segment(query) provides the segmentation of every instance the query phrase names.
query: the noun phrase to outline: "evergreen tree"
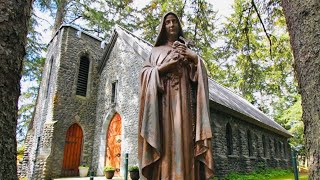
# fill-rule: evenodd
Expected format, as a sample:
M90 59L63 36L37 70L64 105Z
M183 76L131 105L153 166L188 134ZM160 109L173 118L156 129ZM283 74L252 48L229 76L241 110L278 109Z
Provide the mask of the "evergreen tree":
M30 18L31 5L32 1L30 0L14 1L0 0L1 7L0 10L0 40L1 48L0 54L1 58L0 75L0 150L0 179L17 179L17 174L16 153L17 149L16 140L16 130L18 106L18 100L20 93L20 83L22 68L22 61L25 54L25 50L27 31L27 25Z

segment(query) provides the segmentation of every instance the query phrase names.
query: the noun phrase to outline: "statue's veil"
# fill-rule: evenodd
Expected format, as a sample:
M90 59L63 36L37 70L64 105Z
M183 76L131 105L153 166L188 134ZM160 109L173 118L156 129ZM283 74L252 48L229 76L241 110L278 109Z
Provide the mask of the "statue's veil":
M164 45L167 41L168 37L167 39L166 35L165 23L165 19L168 15L172 15L176 17L178 21L179 27L178 37L182 36L183 37L184 37L183 34L182 28L180 20L176 14L172 12L167 12L169 13L165 13L161 20L161 23L159 27L159 32L155 42L155 45L153 46L159 46ZM180 41L183 43L185 43L182 40L178 39Z

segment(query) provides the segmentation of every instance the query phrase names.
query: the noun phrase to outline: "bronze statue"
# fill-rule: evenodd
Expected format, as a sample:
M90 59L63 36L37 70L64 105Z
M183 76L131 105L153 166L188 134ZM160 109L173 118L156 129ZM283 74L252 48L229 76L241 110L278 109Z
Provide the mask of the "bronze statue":
M189 180L208 179L213 176L213 162L211 144L212 135L209 117L208 82L206 70L201 59L190 49L185 45L181 24L176 14L169 12L163 17L159 33L149 59L145 64L141 72L140 112L139 119L139 160L142 178L153 180L167 179L172 180Z

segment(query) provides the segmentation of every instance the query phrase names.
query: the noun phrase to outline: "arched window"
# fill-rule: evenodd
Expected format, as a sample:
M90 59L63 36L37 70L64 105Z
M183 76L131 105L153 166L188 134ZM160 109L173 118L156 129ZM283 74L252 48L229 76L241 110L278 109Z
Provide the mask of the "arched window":
M88 57L86 56L81 56L80 61L78 76L77 87L76 91L76 95L85 96L86 96L87 90L88 79L89 71L90 62Z
M266 147L266 140L264 135L262 135L262 139L263 151L263 156L266 157L267 156Z
M283 144L284 146L284 158L287 159L287 153L288 149L287 148L287 144L285 140Z
M273 153L272 148L272 141L269 137L269 156L272 157L272 151Z
M282 158L283 156L283 151L282 144L279 140L278 144L279 148L279 158Z
M275 153L274 157L278 157L279 153L278 155L278 147L276 139L274 139L274 153Z
M248 146L249 156L253 156L253 149L252 142L252 138L250 130L248 130L247 133L247 138Z
M241 131L239 128L237 131L237 136L238 140L237 138L238 142L237 141L238 145L237 143L238 147L239 155L242 155L243 154L242 141L242 137L241 139L242 136Z
M227 123L226 128L226 135L227 149L228 155L232 155L233 153L233 141L232 137L233 139L232 133L232 129L229 123Z

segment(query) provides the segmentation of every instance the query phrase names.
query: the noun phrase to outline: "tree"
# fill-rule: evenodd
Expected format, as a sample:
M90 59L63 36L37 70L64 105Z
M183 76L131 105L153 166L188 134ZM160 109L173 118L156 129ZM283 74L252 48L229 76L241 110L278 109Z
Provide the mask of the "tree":
M296 77L298 81L299 93L301 94L302 102L302 108L303 110L302 117L305 127L304 131L307 155L309 160L309 179L320 179L320 122L320 71L320 52L319 48L320 38L320 28L319 24L320 18L320 2L315 0L298 0L292 1L286 0L282 0L282 6L284 9L287 25L290 36L290 41L294 57L294 66Z
M283 111L293 105L296 101L296 93L297 95L296 85L293 80L294 76L292 65L293 58L289 44L289 37L286 31L284 16L279 5L273 5L263 2L254 2L250 0L236 0L233 6L234 12L223 25L222 31L220 33L220 40L225 42L221 46L217 55L220 59L221 64L220 66L226 75L226 79L216 79L221 83L228 87L232 88L265 113L271 116L278 121Z
M42 11L45 11L49 10L52 17L53 16L55 19L52 30L52 36L54 36L54 34L62 24L64 22L66 14L66 9L68 5L69 2L72 2L69 0L35 0L34 4L37 6L39 6Z
M112 30L113 30L116 24L121 26L131 31L136 30L136 10L132 6L133 0L124 0L120 1L116 0L97 0L92 2L86 2L80 3L84 8L82 15L83 18L86 22L86 31L93 32L97 34L97 36L106 39L110 38L112 34Z
M42 53L46 48L45 44L41 43L41 34L36 30L39 25L38 22L38 18L33 11L29 23L27 39L26 52L26 56L24 57L22 75L21 81L22 87L24 84L29 86L21 89L21 95L19 98L18 124L17 125L17 138L18 146L24 141L28 126L31 121L33 114L37 96L43 68L45 59L42 55Z
M287 109L283 111L282 112L279 116L278 123L279 123L284 127L289 130L289 131L293 136L290 140L290 144L293 149L297 150L298 155L299 155L305 159L306 155L305 150L304 139L303 129L304 131L304 125L302 119L301 97L301 96L297 94L297 101L291 106Z
M17 114L18 109L17 105L20 92L20 83L23 58L25 54L25 50L28 22L30 15L32 0L12 1L0 0L0 54L1 58L0 75L0 150L0 162L1 166L0 171L0 179L17 179L16 166L16 136Z
M209 71L209 75L214 79L224 77L221 73L222 73L219 66L219 59L216 55L214 44L217 40L215 23L216 21L216 13L213 9L213 5L204 0L175 0L167 1L157 0L153 0L139 11L140 17L137 23L139 29L143 31L142 38L152 43L153 43L158 33L158 25L160 24L160 20L163 14L169 11L176 12L182 22L184 34L188 40L192 41L194 45L193 49L202 57L205 61L206 66Z

